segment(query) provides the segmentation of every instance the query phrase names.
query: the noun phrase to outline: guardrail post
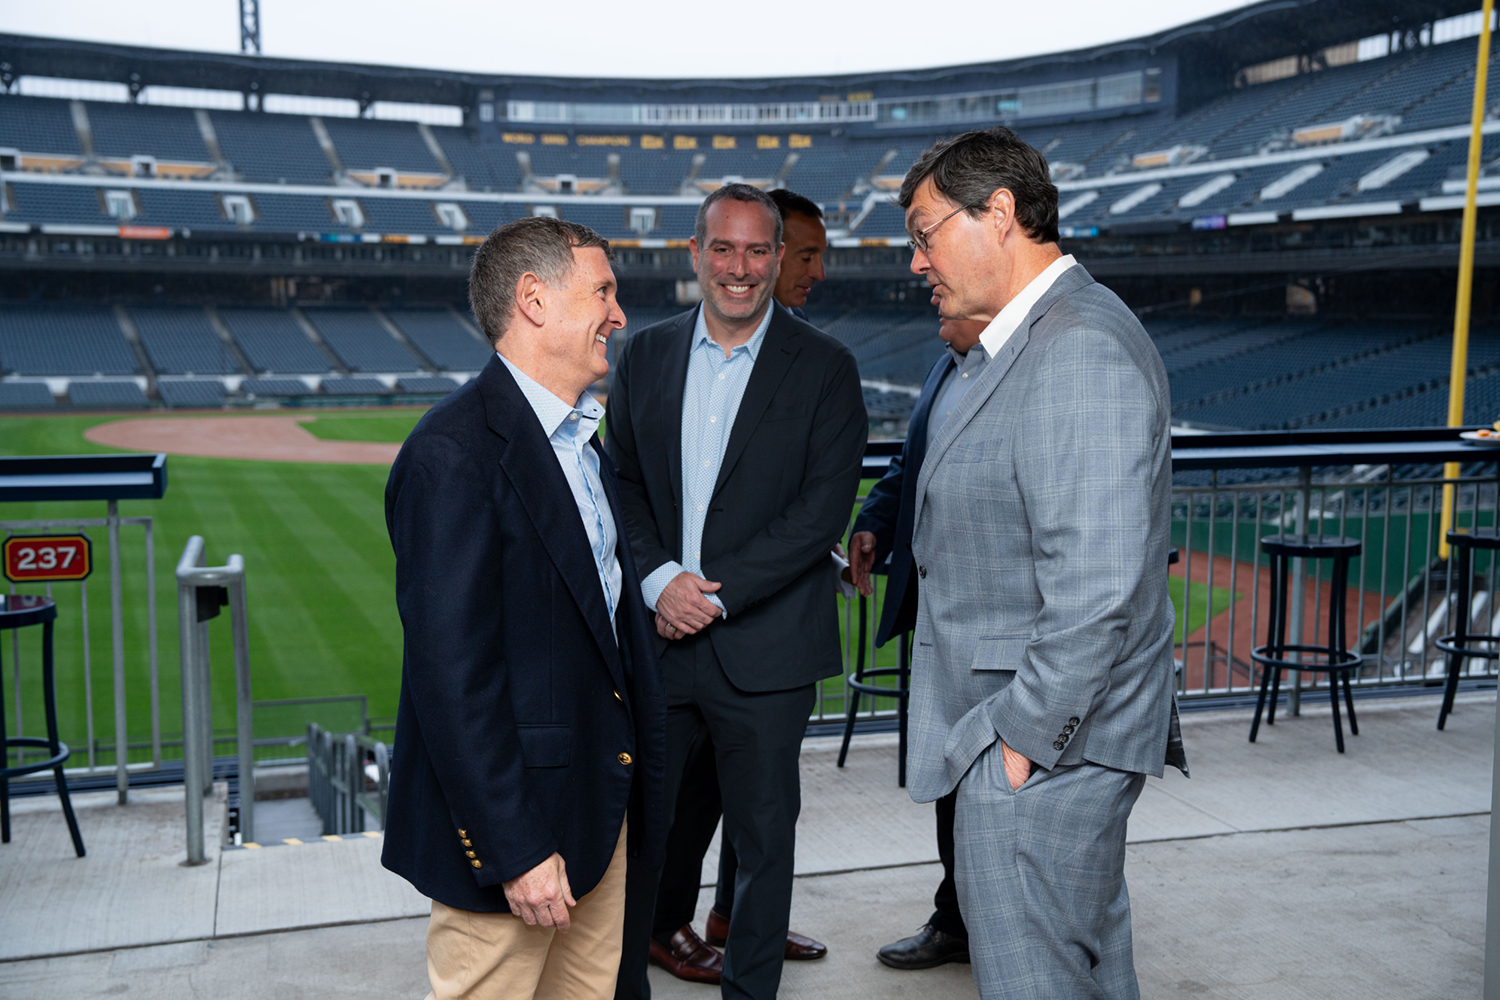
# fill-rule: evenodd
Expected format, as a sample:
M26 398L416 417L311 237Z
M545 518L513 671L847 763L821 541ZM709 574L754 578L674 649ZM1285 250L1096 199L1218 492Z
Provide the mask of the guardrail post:
M248 645L248 616L244 577L242 573L230 585L229 590L236 684L236 721L239 788L239 817L242 840L254 841L254 816L255 788L253 752L253 706Z
M1492 821L1490 827L1489 858L1483 996L1487 1000L1500 1000L1500 827ZM1492 804L1500 801L1500 700L1497 700L1492 778Z
M242 557L234 553L224 567L204 567L204 543L201 536L191 537L175 570L179 586L179 635L182 671L184 775L189 865L205 863L202 798L212 792L213 735L208 620L217 614L218 600L204 607L199 600L201 588L224 588L231 606L236 686L236 737L240 792L239 814L242 839L254 839L253 711L248 654L248 622Z
M126 709L121 564L119 548L120 538L120 522L117 499L109 499L107 505L110 585L111 632L113 661L114 709L117 798L120 806L128 802L128 742Z
M190 580L190 573L202 558L203 540L200 536L191 536L177 567L183 735L184 790L188 865L206 864L203 821L203 766L204 748L200 747L203 731L200 715L203 699L198 689L200 682L197 648L200 632L197 621L196 587Z

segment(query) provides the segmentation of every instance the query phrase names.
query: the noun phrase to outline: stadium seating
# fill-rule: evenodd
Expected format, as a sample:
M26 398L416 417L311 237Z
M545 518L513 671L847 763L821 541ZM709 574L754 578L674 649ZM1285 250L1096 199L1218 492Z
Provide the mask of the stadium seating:
M157 373L174 375L239 374L242 370L232 350L213 329L202 309L134 308L130 313L152 366Z
M139 372L139 365L111 310L100 306L9 306L0 310L0 374L45 375L130 375Z
M138 155L150 155L160 160L205 163L212 159L192 111L188 109L146 105L134 106L92 102L85 105L95 151L100 156L127 158Z
M178 380L178 379L159 381L156 387L163 402L171 408L215 408L222 405L225 393L223 384L217 380L207 379Z
M392 391L381 381L373 378L351 377L352 378L326 379L321 383L322 393L332 396L358 396L387 395Z
M109 409L122 408L144 408L149 404L146 396L134 381L112 380L80 380L71 382L68 387L69 400L77 407Z
M55 400L47 385L41 382L0 382L0 409L25 409L48 408L55 406Z
M394 309L386 311L387 316L405 335L412 345L437 369L452 371L478 371L486 365L492 355L491 347L446 309Z
M331 166L306 118L302 116L213 111L210 115L221 149L239 177L245 180L275 183L326 183L331 176Z
M416 376L397 379L396 389L398 393L428 395L447 394L458 387L458 383L449 378L436 376Z
M351 372L406 372L419 370L423 365L409 350L392 336L368 309L333 309L305 309L304 314L319 331L326 343Z
M261 373L272 372L286 374L319 374L331 370L330 361L313 343L287 311L266 309L225 309L220 311L221 318L232 333L236 342L255 371Z
M246 379L241 383L240 390L248 398L279 398L305 396L314 394L315 390L309 388L302 380L286 378L261 378Z

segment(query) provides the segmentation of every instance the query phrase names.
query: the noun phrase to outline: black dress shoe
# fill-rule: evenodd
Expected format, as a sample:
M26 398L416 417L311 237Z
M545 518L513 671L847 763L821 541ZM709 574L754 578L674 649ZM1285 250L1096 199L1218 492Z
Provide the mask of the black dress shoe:
M915 970L931 968L952 962L968 963L970 959L968 941L945 933L934 928L930 924L925 926L915 935L881 947L876 954L879 961L891 968L906 970Z

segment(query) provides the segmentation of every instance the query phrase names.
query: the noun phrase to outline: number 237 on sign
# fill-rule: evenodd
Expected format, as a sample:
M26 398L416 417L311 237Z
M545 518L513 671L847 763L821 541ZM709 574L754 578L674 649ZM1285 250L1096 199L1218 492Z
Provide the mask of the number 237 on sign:
M78 534L51 536L13 536L5 540L3 547L3 568L5 577L12 582L35 582L78 581L89 577L92 568L91 541L86 535Z

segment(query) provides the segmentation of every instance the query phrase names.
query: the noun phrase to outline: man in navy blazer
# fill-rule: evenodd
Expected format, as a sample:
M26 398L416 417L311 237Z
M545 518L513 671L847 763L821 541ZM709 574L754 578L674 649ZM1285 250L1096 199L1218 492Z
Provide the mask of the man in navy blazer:
M433 900L426 951L434 998L607 997L613 995L622 942L626 856L649 869L661 866L665 707L662 672L632 553L614 469L594 432L604 411L585 390L608 371L607 342L626 320L616 302L609 244L588 228L554 219L528 218L496 229L476 252L469 280L472 310L498 351L478 377L425 414L399 452L386 491L387 524L396 554L397 603L406 639L382 863Z
M929 440L935 436L988 359L979 340L986 324L975 321L944 320L939 331L948 348L928 373L910 420L901 454L893 459L883 478L873 486L853 525L850 554L852 579L865 596L873 594L870 574L874 565L886 566L887 582L876 641L879 646L915 627L918 587L911 554L916 485ZM882 947L876 955L883 964L896 969L924 969L955 961L968 962L968 934L959 906L954 874L954 823L956 794L949 794L936 801L937 839L944 875L934 897L935 911L917 934Z

